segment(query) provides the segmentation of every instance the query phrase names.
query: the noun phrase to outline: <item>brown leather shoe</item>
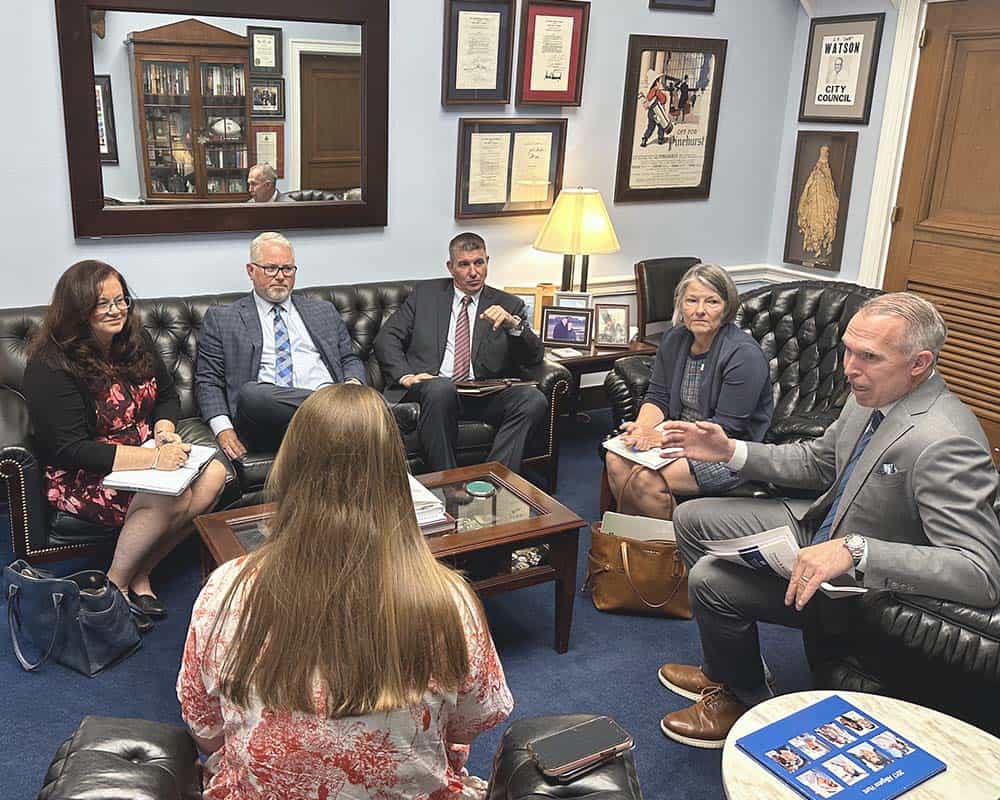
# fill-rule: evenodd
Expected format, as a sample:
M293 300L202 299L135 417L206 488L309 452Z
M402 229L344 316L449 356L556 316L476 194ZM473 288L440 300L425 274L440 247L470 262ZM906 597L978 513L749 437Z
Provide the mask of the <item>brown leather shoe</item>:
M670 738L687 745L708 749L723 749L726 737L735 723L750 708L744 705L726 686L707 689L699 700L688 708L668 714L661 720L660 726L663 733Z
M703 691L709 688L719 688L722 684L714 682L706 676L701 667L681 664L668 663L661 666L658 671L658 677L661 684L678 695L696 701L700 699Z

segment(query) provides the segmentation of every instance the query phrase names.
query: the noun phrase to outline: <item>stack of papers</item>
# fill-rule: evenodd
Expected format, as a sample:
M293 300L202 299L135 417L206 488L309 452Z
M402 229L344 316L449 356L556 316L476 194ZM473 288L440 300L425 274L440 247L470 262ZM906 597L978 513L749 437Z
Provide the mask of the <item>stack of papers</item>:
M138 491L176 497L183 493L217 453L216 447L192 444L187 461L183 467L172 471L152 469L113 471L103 479L103 485L108 488L131 491ZM151 439L141 446L150 448L155 447L155 442Z
M449 520L443 502L411 475L408 475L411 495L418 524L421 528L435 526L439 523Z
M664 448L657 446L645 451L636 451L622 442L622 433L603 442L604 448L624 458L652 469L658 470L682 456L682 448L677 447L671 448ZM661 432L664 422L653 429Z

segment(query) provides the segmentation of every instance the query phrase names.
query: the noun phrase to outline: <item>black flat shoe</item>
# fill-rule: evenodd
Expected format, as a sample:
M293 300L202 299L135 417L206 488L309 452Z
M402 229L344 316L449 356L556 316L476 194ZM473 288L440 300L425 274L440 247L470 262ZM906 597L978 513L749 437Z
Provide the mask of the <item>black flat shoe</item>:
M165 617L167 613L167 609L160 599L148 594L138 594L130 590L129 595L130 606L132 606L147 616L155 619Z
M153 620L133 604L129 602L129 609L133 620L140 634L144 634L152 629L154 626Z

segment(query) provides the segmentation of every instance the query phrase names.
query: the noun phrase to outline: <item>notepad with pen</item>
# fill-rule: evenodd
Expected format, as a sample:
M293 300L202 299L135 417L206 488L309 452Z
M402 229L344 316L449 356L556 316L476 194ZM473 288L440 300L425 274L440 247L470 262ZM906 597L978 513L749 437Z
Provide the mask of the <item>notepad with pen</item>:
M151 468L132 470L116 470L105 476L102 483L105 487L119 490L144 492L177 497L183 493L188 487L201 473L217 452L216 447L201 445L191 445L187 461L183 466L176 470L159 470ZM142 447L155 447L155 441L149 440Z

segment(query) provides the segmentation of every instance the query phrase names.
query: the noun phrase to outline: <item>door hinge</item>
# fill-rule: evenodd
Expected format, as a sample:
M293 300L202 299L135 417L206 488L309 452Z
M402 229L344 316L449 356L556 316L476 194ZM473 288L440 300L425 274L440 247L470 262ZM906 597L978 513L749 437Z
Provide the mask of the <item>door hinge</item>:
M891 212L891 216L890 221L892 225L898 223L902 216L902 206L896 205Z
M927 43L928 35L928 31L926 27L921 30L921 32L918 44L918 49L923 49Z

